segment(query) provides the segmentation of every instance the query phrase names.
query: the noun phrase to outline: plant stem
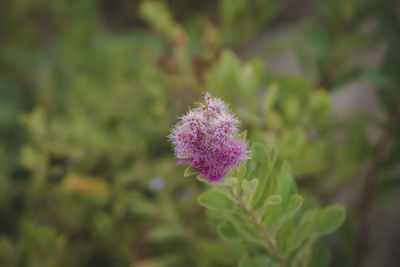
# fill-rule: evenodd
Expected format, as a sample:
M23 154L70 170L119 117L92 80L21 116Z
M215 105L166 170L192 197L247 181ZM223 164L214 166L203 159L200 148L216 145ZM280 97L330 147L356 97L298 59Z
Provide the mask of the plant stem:
M233 189L232 191L235 198L237 202L241 207L245 209L249 216L252 222L254 222L260 229L263 235L267 242L269 250L270 253L281 262L285 265L285 260L278 250L274 241L267 232L263 225L262 224L256 217L253 212L251 208L247 207L235 190Z

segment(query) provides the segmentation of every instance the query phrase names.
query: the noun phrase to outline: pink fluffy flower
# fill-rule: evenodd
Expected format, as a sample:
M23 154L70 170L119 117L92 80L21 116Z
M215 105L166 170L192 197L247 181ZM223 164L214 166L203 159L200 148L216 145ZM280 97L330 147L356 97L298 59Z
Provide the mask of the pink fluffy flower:
M246 142L238 138L238 128L239 122L229 110L224 102L218 98L213 98L207 93L203 96L204 102L194 109L189 111L186 115L182 116L171 132L169 137L174 147L175 155L179 159L179 163L187 164L193 167L210 181L220 181L226 174L228 170L234 169L242 162L248 158L248 151Z

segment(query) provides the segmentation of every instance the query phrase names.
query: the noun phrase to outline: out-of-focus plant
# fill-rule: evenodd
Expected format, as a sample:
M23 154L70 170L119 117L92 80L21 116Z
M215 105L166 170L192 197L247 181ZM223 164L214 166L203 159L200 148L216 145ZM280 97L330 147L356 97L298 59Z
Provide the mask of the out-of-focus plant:
M351 227L354 232L354 238L346 237L349 244L354 243L343 254L358 265L367 265L371 258L376 257L372 247L374 243L371 238L372 229L381 222L371 218L371 210L376 209L380 210L395 206L394 201L398 191L398 174L397 169L399 156L398 128L399 122L399 86L397 70L399 62L397 53L392 49L399 45L400 19L395 13L396 7L395 1L323 1L315 0L313 6L317 18L305 19L297 31L284 41L278 40L270 51L276 52L278 47L292 49L296 53L301 74L307 76L314 87L320 87L337 94L352 90L348 97L358 89L359 93L351 98L355 107L364 107L364 113L357 112L357 108L350 109L345 120L338 120L331 132L335 146L329 146L329 151L326 155L336 155L328 167L336 173L331 178L337 181L342 180L341 184L331 183L324 192L333 195L343 192L357 184L361 184L360 188L354 189L354 197L347 200ZM362 90L369 91L368 107L365 102L368 98ZM388 244L395 244L397 240L389 240ZM343 261L337 260L337 265L344 265ZM384 260L377 256L380 263ZM371 103L371 97L377 102ZM333 122L328 117L326 121ZM392 261L388 259L386 264Z

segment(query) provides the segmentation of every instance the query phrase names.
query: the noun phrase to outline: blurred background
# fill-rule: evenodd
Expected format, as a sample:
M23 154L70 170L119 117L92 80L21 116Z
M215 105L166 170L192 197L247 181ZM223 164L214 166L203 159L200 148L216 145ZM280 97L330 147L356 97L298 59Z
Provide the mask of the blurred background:
M399 266L400 238L400 4L393 0L231 0L205 1L73 0L1 0L0 5L0 266L133 266L148 267L171 266L236 266L244 244L225 241L217 236L213 220L196 202L197 196L208 188L194 179L183 176L184 167L176 165L167 136L177 117L198 102L203 91L208 91L228 102L248 132L249 142L258 142L274 147L291 162L299 189L307 198L308 205L344 204L347 208L347 220L340 230L324 239L323 243L330 249L330 266Z

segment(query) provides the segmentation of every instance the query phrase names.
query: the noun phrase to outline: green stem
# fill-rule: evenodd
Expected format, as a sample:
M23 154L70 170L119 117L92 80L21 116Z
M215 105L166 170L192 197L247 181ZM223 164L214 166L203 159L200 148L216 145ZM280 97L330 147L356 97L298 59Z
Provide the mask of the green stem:
M251 209L252 208L247 207L235 190L233 189L232 191L235 198L237 202L241 207L245 209L249 216L252 222L254 222L260 229L263 235L263 236L266 240L268 245L266 246L269 248L269 252L282 263L285 264L285 258L280 254L274 241L267 232L263 225L262 224L256 217Z

